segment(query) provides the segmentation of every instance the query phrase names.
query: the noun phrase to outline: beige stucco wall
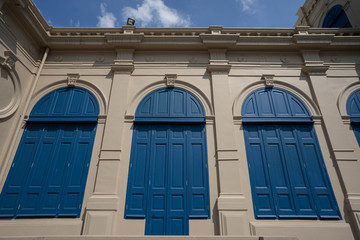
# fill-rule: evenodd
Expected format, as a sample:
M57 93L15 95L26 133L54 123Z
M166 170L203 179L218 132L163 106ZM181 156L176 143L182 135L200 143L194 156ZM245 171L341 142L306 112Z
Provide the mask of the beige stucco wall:
M340 29L329 33L307 28L285 29L226 29L216 26L203 29L170 29L138 29L131 27L109 30L73 29L52 29L42 23L28 23L35 28L44 27L43 36L30 37L23 25L24 18L15 18L13 14L29 14L25 9L20 10L7 2L0 11L4 13L0 22L0 43L1 71L8 72L13 85L1 78L0 87L0 106L7 107L15 98L11 114L0 112L0 189L3 186L25 126L25 120L38 100L55 89L68 86L68 78L77 74L76 86L82 87L93 93L100 105L100 113L80 219L0 219L0 236L67 235L121 235L136 236L144 234L145 219L124 219L124 212L134 115L139 102L151 91L166 87L166 74L176 74L175 87L182 88L194 94L204 106L206 117L207 149L208 154L211 220L189 220L190 236L208 235L273 236L296 237L300 239L354 239L358 233L360 207L359 170L360 152L345 109L347 97L359 88L360 40L359 36L343 36ZM335 221L287 220L256 220L254 215L241 115L241 109L244 99L253 91L266 86L262 75L273 75L273 85L291 92L302 100L311 113L324 160L343 220ZM15 66L6 63L9 58L7 51L16 56ZM35 6L27 7L36 13ZM40 65L41 59L45 59L44 66ZM47 47L50 54L44 53Z

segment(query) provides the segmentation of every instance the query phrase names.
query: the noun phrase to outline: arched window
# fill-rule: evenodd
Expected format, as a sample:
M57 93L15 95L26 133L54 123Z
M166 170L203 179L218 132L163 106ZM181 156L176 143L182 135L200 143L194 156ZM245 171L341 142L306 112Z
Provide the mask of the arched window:
M350 117L351 126L353 130L359 145L360 147L360 89L351 94L348 99L347 104L347 112Z
M247 157L255 216L258 219L341 219L337 204L331 186L310 115L305 105L295 96L284 90L274 88L270 89L261 89L253 92L246 99L242 107L242 113Z
M208 180L207 150L206 143L205 116L203 106L195 96L185 90L177 88L163 88L155 91L146 96L138 106L135 116L129 171L125 213L125 218L145 218L146 222L145 229L145 235L187 235L189 231L188 219L210 218Z
M33 108L26 126L8 175L0 196L0 217L4 218L43 217L79 217L81 209L95 134L99 109L97 101L93 95L85 89L75 87L73 88L60 88L44 96Z
M336 5L330 9L326 15L322 26L324 28L351 28L352 26L346 14L341 5Z

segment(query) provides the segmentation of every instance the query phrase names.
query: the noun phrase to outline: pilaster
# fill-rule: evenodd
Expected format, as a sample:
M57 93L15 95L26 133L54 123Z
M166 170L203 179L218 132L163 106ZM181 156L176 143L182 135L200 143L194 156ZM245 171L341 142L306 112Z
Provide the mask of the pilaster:
M349 133L349 131L343 123L336 102L336 96L332 94L332 90L328 83L326 73L329 67L325 65L320 58L319 51L315 50L305 50L301 52L305 63L303 70L308 76L310 85L314 98L320 109L323 119L323 128L329 147L331 155L336 167L337 167L345 196L346 210L350 212L355 221L352 221L358 225L353 227L359 234L360 224L360 185L358 184L360 180L359 174L360 170L359 155L357 144L355 137Z
M120 164L122 148L122 137L123 127L127 102L127 96L131 74L134 68L133 61L133 49L118 49L116 58L111 66L113 76L108 109L107 118L105 126L102 145L100 153L99 161L94 193L90 198L86 210L86 214L84 230L84 234L99 235L105 235L112 234L115 215L118 208L118 181L120 170Z
M232 106L230 94L228 75L231 66L226 59L226 50L222 49L210 49L210 63L207 68L211 75L212 91L213 95L215 116L216 156L219 179L219 188L220 194L217 200L217 205L219 213L220 231L221 235L246 235L250 234L248 224L246 200L241 189L239 165L239 157L236 146L232 112L231 106Z

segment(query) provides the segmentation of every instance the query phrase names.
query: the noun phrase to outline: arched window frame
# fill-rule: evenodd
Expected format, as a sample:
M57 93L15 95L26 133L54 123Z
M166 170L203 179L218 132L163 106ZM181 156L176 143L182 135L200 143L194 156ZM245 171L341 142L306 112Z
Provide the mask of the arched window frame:
M176 128L186 130L185 142L181 142L180 138L176 140L180 144L184 143L191 156L195 152L189 151L190 147L196 145L202 149L201 153L195 162L187 160L186 165L196 164L199 169L198 176L202 176L202 184L195 184L196 180L192 173L188 170L186 178L187 185L186 216L187 219L206 219L210 218L210 206L208 176L207 154L205 122L205 112L202 104L198 98L187 90L175 87L177 88L162 88L152 91L142 99L137 107L135 114L131 152L124 218L146 218L145 234L153 235L152 228L148 221L151 217L148 203L152 194L153 190L150 186L151 178L149 173L155 170L150 166L155 166L152 162L152 157L150 148L156 146L156 133L168 128L167 133L170 136ZM140 164L138 158L142 147L142 153L146 156ZM188 234L189 228L184 225L184 232L175 234ZM190 133L197 133L198 139L192 138ZM140 176L136 176L137 172L141 172ZM147 183L144 185L139 184L139 178L141 183ZM140 146L138 150L136 146Z
M267 88L256 90L248 95L244 102L241 110L244 127L244 133L253 201L255 216L258 219L341 219L341 217L320 150L310 113L301 100L289 92L278 88ZM299 196L299 190L294 183L294 174L288 171L292 168L288 167L290 149L289 145L296 146L298 152L302 150L298 161L302 162L299 166L303 165L301 172L305 174L304 181L306 181L307 193L312 210L310 211L302 206ZM327 187L327 194L331 207L329 211L319 197L319 189L315 189L313 178L309 174L305 168L310 165L315 161L309 160L316 156L317 162L323 166L319 173L324 178L324 183ZM285 175L283 184L288 187L282 189L282 194L277 185L280 180L275 178L281 174ZM309 157L308 151L304 148L306 144L310 144L314 146L314 152L313 157ZM280 155L274 161L275 152L270 147L277 146ZM284 206L285 197L282 199L278 196L288 196L289 201L288 210ZM276 170L282 169L283 173L275 175ZM274 92L278 93L278 97L274 97ZM259 179L260 173L265 173ZM297 110L293 108L297 104ZM281 164L274 168L275 164ZM264 207L265 203L269 205ZM263 159L258 161L255 159Z
M95 135L99 112L99 104L94 95L84 88L76 87L65 87L55 89L41 98L32 109L12 164L0 197L0 217L5 218L42 217L56 218L61 217L80 217L81 210ZM60 171L57 165L61 158L66 162L68 170L63 173L61 182L55 191L50 185L54 185L54 171ZM14 190L14 180L14 176L22 174L17 174L20 168L26 178L18 190ZM34 149L24 155L22 153L27 144L34 144ZM18 198L9 200L8 195L14 191L18 193ZM57 200L50 199L49 195L45 196L51 192L58 194ZM22 155L30 160L24 164ZM71 147L67 151L63 149L66 144ZM83 174L74 174L78 170ZM14 206L10 206L9 202L13 202ZM65 145L58 145L65 141ZM31 199L30 195L37 197Z
M352 26L344 10L343 9L342 5L335 5L328 11L324 19L323 23L322 28L351 28Z
M346 109L347 113L350 117L350 123L354 133L360 147L360 89L359 89L350 94L350 95L348 98L346 105Z

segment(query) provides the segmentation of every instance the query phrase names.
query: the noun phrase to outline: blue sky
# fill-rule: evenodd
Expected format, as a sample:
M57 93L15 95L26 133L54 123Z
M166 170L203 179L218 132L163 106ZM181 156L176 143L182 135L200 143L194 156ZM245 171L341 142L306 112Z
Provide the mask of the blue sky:
M128 17L135 18L137 27L207 27L211 25L221 25L225 27L278 27L289 28L293 27L297 19L296 13L300 6L302 6L305 0L102 0L98 1L92 0L33 0L40 11L49 24L55 27L120 27L125 24Z

